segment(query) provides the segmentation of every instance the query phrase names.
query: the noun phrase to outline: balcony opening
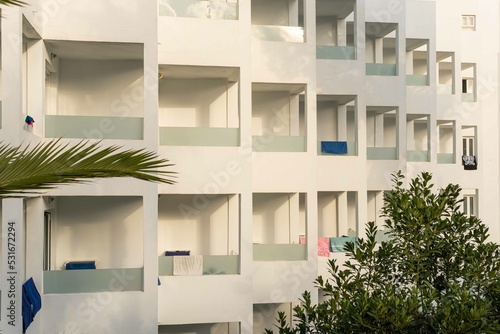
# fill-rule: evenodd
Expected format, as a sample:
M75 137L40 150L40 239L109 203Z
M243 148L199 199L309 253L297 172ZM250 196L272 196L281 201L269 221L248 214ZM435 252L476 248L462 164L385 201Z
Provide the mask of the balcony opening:
M475 189L464 189L462 190L463 198L462 207L463 213L467 216L478 216L478 191Z
M253 193L253 255L254 261L294 261L307 259L306 238L306 198L305 193Z
M227 67L181 66L174 66L160 65L159 100L160 145L175 146L238 146L240 141L239 134L239 126L240 122L239 115L239 68Z
M437 156L437 164L454 164L456 151L455 146L456 132L455 127L456 129L455 121L437 120L437 135L438 139Z
M462 126L462 164L465 170L476 170L478 165L477 142L477 128L474 126Z
M85 293L108 291L143 291L143 228L144 224L143 201L142 197L130 196L60 196L58 197L46 197L47 208L44 216L45 220L44 229L44 294ZM124 284L117 281L115 277L122 274L130 275L131 279Z
M429 140L430 134L429 119L429 115L417 115L407 114L407 124L406 128L407 138L407 161L418 162L425 162L429 161L430 142Z
M462 102L477 102L477 91L476 68L476 64L470 63L461 63L462 97Z
M367 215L368 221L374 222L378 229L378 232L376 236L376 241L380 243L381 242L387 241L389 237L386 233L388 232L384 227L384 219L382 216L382 208L384 204L384 191L372 191L367 191Z
M211 0L159 0L159 15L162 16L205 19L218 20L238 20L238 0L227 0L223 1Z
M252 120L253 152L306 152L306 132L305 128L306 110L306 99L305 95L306 89L305 85L295 84L274 84L254 83L252 86Z
M342 192L318 192L318 235L319 237L318 246L324 243L329 246L326 253L320 253L319 256L330 256L329 252L343 252L343 245L349 241L355 242L358 232L358 205L357 192L347 191ZM325 250L319 247L317 252L322 252Z
M144 94L143 44L45 40L46 46L49 57L46 61L47 69L46 82L46 97L47 109L45 119L45 137L53 138L126 139L143 140Z
M367 106L367 117L366 122L367 130L367 159L372 160L394 160L398 159L398 107Z
M353 156L357 155L357 109L356 96L346 95L317 95L317 124L318 146L318 154L329 155L346 155Z
M406 81L408 86L425 86L429 85L429 80L428 76L429 70L429 41L422 39L406 39L406 59L407 69L406 67L407 76Z
M462 28L463 30L474 31L476 30L476 16L474 15L462 15Z
M251 3L251 12L252 38L255 40L281 42L292 42L301 43L305 42L305 28L304 24L305 0L253 0Z
M158 326L158 334L224 334L241 334L240 326L240 322L227 322L225 323L205 323L189 324L167 325L162 325Z
M195 275L218 275L239 274L239 215L240 197L236 194L224 194L207 196L203 194L189 195L160 195L158 205L159 209L158 220L159 274L163 276L172 275L176 276ZM181 261L190 262L184 265Z
M387 76L394 76L398 75L397 71L398 47L398 37L397 24L393 23L367 22L365 26L366 36L366 43L365 47L366 55L366 75Z
M350 0L346 1L336 0L333 1L319 0L316 3L316 30L317 52L317 59L337 59L352 60L356 59L355 44L357 40L355 36L356 14L355 16L356 0Z
M455 54L452 52L437 52L436 60L437 62L437 94L455 94Z
M288 325L292 325L293 313L293 308L299 303L293 303L273 303L253 304L253 333L264 333L266 329L274 328L276 325L276 320L278 317L278 312L283 312L285 315L288 322Z

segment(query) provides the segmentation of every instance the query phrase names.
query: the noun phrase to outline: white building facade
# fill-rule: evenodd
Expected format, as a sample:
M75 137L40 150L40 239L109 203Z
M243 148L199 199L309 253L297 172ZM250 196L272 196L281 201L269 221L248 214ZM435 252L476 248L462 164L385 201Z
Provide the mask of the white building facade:
M490 0L175 0L141 1L93 0L30 0L24 8L2 7L1 30L1 141L15 145L55 138L71 144L87 139L128 148L145 148L171 160L178 175L176 185L160 185L131 180L101 180L81 185L64 186L35 198L2 200L2 287L0 327L7 333L22 333L20 286L32 276L43 303L26 333L187 333L236 334L259 333L272 326L279 310L289 314L304 290L313 291L314 301L319 298L313 283L318 274L326 274L327 259L344 257L334 244L353 237L362 237L367 220L384 225L379 215L384 191L392 188L391 174L401 169L410 179L425 170L432 173L436 187L458 182L463 189L465 211L482 219L489 226L492 240L500 242L499 121L499 1ZM32 126L24 123L28 114L36 121ZM71 270L89 265L95 269Z

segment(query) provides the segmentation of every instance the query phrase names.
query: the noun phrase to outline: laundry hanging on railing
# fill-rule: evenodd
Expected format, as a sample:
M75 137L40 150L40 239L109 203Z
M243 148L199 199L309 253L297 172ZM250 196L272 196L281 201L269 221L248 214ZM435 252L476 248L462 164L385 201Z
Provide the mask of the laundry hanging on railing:
M336 154L346 154L348 153L347 146L347 142L343 141L321 141L321 152L323 153Z
M462 165L464 166L464 170L477 170L477 161L476 156L462 156Z
M27 329L34 320L35 316L41 308L42 304L41 297L36 287L32 278L30 278L23 284L22 289L22 307L23 329L23 333L25 333Z

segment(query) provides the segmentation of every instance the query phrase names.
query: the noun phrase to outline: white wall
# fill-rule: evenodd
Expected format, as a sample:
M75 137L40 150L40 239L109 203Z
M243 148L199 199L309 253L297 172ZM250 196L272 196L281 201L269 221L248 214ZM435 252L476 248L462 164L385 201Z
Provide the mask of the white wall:
M159 125L169 127L239 127L238 114L238 98L239 88L238 84L229 82L225 79L202 79L198 78L194 79L189 79L165 78L160 81L159 90Z
M290 126L291 128L290 109L290 93L281 91L275 92L259 92L261 91L252 93L252 135L267 135L286 136L291 135Z
M158 251L161 256L165 251L190 250L192 255L228 255L239 254L237 238L239 221L233 218L240 216L233 212L238 209L234 205L235 198L231 195L200 196L196 195L162 195L159 199L158 230Z
M105 268L139 268L143 266L143 208L142 197L90 197L65 197L61 196L56 199L57 205L52 219L53 227L52 247L53 259L53 270L62 269L66 261L90 260L97 260L96 265L98 269Z
M61 59L59 63L57 102L57 114L64 115L71 115L131 117L141 117L144 113L143 68L142 61L136 60L91 60Z

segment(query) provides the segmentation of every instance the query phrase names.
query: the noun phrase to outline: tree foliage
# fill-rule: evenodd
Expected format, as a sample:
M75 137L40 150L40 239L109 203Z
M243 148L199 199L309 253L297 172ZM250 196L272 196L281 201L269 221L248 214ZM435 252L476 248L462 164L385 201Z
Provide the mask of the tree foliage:
M488 228L476 216L468 216L461 212L460 186L451 184L435 193L430 174L425 172L409 182L409 188L403 187L404 176L399 172L393 175L394 188L384 194L384 204L382 212L390 240L378 244L375 239L378 230L374 222L366 224L366 238L358 239L356 247L353 242L344 246L348 259L341 268L334 259L329 261L329 278L318 277L315 283L326 296L325 301L313 305L310 292L304 292L301 305L294 308L294 318L291 326L283 313L279 313L276 326L280 334L321 333L414 334L418 333L463 334L500 333L500 254L499 245L488 241ZM266 334L274 333L271 329L266 329Z

